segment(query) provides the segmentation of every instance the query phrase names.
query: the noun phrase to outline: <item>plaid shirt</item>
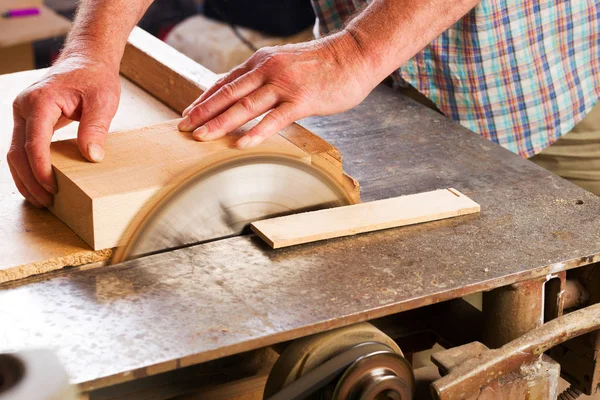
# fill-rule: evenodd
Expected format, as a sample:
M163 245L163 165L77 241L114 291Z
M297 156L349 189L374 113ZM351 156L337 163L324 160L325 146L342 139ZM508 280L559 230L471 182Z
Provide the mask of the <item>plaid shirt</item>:
M571 130L591 109L600 97L600 1L593 0L482 0L476 7L401 67L393 76L397 81L404 80L433 101L444 114L483 136L525 157L533 156ZM323 34L339 29L368 0L312 0L317 15L319 31Z

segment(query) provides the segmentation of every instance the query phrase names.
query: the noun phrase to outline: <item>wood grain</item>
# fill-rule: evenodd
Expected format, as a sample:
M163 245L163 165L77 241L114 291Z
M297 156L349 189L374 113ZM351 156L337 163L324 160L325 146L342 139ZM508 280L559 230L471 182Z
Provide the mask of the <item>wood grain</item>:
M480 212L480 206L475 202L455 189L444 189L347 206L302 213L254 222L251 226L252 230L274 249L284 247L373 231L421 223Z
M275 152L310 162L309 155L279 135L273 136L257 147L249 150L240 150L235 147L235 141L252 127L253 122L218 140L207 142L194 141L190 133L178 132L177 125L178 120L114 134L108 138L105 148L106 155L102 163L88 163L81 155L75 140L67 140L53 143L51 147L53 165L57 175L58 193L55 197L52 212L67 224L96 251L119 245L124 231L132 219L146 202L158 191L168 186L177 178L188 171L216 161L229 158L241 152Z
M54 270L71 265L79 265L109 259L111 250L95 252L68 227L47 210L39 210L29 205L18 192L12 180L5 157L11 141L13 120L12 115L12 102L19 92L42 77L46 70L35 70L0 76L0 283ZM177 114L125 78L121 78L122 93L118 112L111 126L111 131L129 129L176 118ZM75 122L55 132L53 140L69 139L76 136L78 123Z

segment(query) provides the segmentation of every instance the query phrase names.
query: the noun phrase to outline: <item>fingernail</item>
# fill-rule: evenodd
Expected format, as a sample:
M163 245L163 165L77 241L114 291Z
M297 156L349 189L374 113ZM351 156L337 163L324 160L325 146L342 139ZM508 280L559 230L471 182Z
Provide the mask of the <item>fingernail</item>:
M237 143L238 148L247 148L255 146L259 144L260 140L260 136L254 136L250 137L246 135L239 139Z
M203 140L208 132L208 128L204 125L195 130L193 133L193 135L194 139L199 140Z
M193 129L193 128L191 125L191 123L189 115L187 116L186 116L180 121L178 125L178 129L181 131L189 131Z
M190 106L188 107L183 111L182 116L182 117L186 117L191 109L192 107Z
M104 150L100 145L95 143L92 143L88 145L88 152L90 159L94 162L100 162L103 160L104 156Z

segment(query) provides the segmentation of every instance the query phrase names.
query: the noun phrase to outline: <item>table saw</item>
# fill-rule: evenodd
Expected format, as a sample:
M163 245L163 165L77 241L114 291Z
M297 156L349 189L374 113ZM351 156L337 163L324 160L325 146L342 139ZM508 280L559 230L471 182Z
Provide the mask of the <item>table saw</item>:
M600 198L513 154L389 88L381 85L360 105L344 114L304 119L298 124L325 140L312 142L300 126L282 135L311 154L343 155L343 170L359 183L362 203L443 188L455 187L481 205L481 214L272 250L253 234L238 234L110 265L105 262L111 250L94 251L51 213L25 205L11 183L5 162L0 163L1 253L0 282L0 354L0 380L0 400L14 382L27 378L28 365L43 361L67 372L63 376L82 399L200 398L205 399L319 398L394 399L528 399L574 398L581 393L592 394L599 388L600 304ZM173 119L215 79L212 73L136 28L131 37L121 67L123 90L120 107L110 130L121 130ZM41 77L42 71L0 76L1 151L6 154L11 132L10 104L19 91ZM410 362L414 353L433 348L436 343L444 347L432 355L434 366L413 369ZM481 293L482 305L474 306L463 298ZM74 137L74 126L57 132L57 138ZM572 385L562 393L558 373ZM37 354L36 349L48 349L57 358Z

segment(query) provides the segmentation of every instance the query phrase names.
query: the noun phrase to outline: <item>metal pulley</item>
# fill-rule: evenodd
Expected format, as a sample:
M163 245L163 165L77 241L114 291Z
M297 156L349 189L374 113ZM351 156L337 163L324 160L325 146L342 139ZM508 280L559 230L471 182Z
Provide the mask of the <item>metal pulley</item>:
M412 400L415 387L415 381L412 368L394 341L371 324L363 323L299 339L291 344L281 353L269 376L264 393L264 399L277 400L309 399L330 400Z
M363 400L407 400L412 399L412 393L414 386L411 379L412 369L405 358L391 350L374 351L360 358L349 366L338 380L332 398L334 400L350 399Z

